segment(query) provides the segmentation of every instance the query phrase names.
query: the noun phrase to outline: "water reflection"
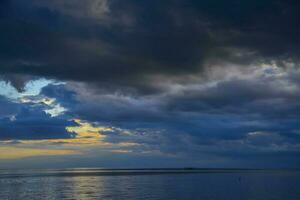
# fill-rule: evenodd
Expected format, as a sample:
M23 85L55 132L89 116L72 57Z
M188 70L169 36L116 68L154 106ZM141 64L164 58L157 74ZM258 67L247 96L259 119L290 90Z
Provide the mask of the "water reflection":
M190 174L179 174L147 175L139 176L125 175L121 176L111 175L102 176L98 175L93 176L90 174L86 177L81 170L80 175L73 175L64 176L64 174L58 174L54 176L28 176L34 172L27 173L27 175L20 176L0 177L0 199L24 200L28 199L33 200L54 200L58 199L75 200L92 200L96 199L111 200L135 199L156 200L172 199L176 200L187 199L191 200L202 199L229 199L233 200L244 199L269 200L267 199L278 200L284 199L295 200L300 199L300 172L253 173L212 173Z
M71 177L65 178L65 182L67 183L67 188L63 191L66 191L65 195L65 199L81 199L88 200L99 199L105 192L104 182L103 177L100 176L96 177L85 177L79 176L81 177Z

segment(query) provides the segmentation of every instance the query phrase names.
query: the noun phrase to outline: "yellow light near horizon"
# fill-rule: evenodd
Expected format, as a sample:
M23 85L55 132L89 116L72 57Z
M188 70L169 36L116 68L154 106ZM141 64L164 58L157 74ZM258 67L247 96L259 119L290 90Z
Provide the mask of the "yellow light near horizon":
M29 148L9 147L0 147L0 160L7 160L25 158L29 157L44 156L53 156L72 155L77 155L81 154L80 152L72 150L68 150L52 149L47 149Z
M77 119L73 120L78 124L80 125L78 126L66 127L67 131L71 132L75 132L77 134L76 138L87 138L102 139L106 136L102 135L101 136L101 131L111 131L111 129L106 127L97 127L93 126L89 123L85 122L80 121L82 120Z
M116 150L112 150L111 152L118 153L130 153L131 151L131 150L117 149Z
M38 156L53 156L66 155L85 154L87 150L94 149L109 149L109 151L117 153L128 153L132 152L126 148L137 146L140 144L130 142L111 143L104 140L106 136L102 132L109 131L113 131L113 128L108 127L96 126L90 123L83 121L79 119L74 119L78 126L72 126L66 127L66 130L71 133L71 132L76 133L75 137L66 139L55 139L33 140L20 140L15 144L11 144L12 141L3 141L0 143L0 160L9 159L15 159ZM1 147L1 144L5 145ZM125 147L126 149L122 149Z
M111 144L104 141L103 140L105 139L105 135L101 134L102 131L109 131L113 130L111 128L103 127L97 127L87 122L84 122L78 119L73 120L79 125L77 126L72 126L66 127L66 130L71 133L72 132L77 134L74 138L62 139L57 139L35 140L25 140L21 141L22 146L23 145L32 145L36 144L41 145L46 145L50 143L53 144L58 143L56 144L61 144L65 147L74 147L78 148L95 146L102 147L108 146Z

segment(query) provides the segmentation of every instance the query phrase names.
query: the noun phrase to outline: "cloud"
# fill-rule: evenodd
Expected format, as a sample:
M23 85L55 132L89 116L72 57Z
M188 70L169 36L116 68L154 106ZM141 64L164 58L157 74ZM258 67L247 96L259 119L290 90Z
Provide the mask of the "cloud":
M34 108L23 108L17 113L9 118L2 118L0 121L0 140L9 140L44 139L69 138L74 137L74 134L67 131L64 127L75 124L71 121L67 121L66 119L53 118L42 111L38 109Z
M249 1L242 2L214 1L210 3L206 1L198 2L194 1L180 2L182 1L151 2L129 1L125 3L120 1L102 1L90 0L84 2L48 1L44 2L30 1L25 5L17 1L13 1L14 9L18 11L22 8L22 12L13 12L7 13L1 22L5 31L1 32L2 54L2 72L6 74L19 74L45 76L59 79L91 82L102 88L110 87L115 90L131 91L132 90L147 94L159 91L159 87L155 87L151 78L156 75L165 75L166 80L172 75L179 76L201 72L205 68L211 67L211 63L237 63L242 64L257 63L263 61L297 59L298 55L296 35L299 31L295 22L298 3L294 2L272 1L257 2ZM88 16L94 14L93 9L102 16L108 14L110 19L104 24L100 24ZM134 20L130 26L126 25L123 18ZM7 6L8 10L13 8Z
M116 144L114 152L147 153L158 155L200 158L210 158L234 160L248 159L254 160L255 155L267 155L273 163L275 155L292 159L299 155L299 92L299 39L298 12L300 4L295 1L227 1L223 0L199 1L146 1L130 0L125 2L120 0L54 1L13 1L1 1L0 25L3 29L0 34L0 71L2 79L11 83L17 90L7 89L0 93L7 98L0 98L0 127L2 140L75 139L78 133L72 133L65 128L77 126L73 119L78 119L98 127L111 127L110 131L103 132L103 143ZM65 82L57 85L52 81L40 85L34 94L25 95L27 82L43 78ZM137 145L119 147L120 143Z
M89 0L82 2L84 1L60 1L56 0L52 1L45 1L43 2L34 0L30 3L35 7L33 8L49 10L49 12L57 13L63 16L75 18L77 20L92 20L96 22L97 23L103 24L110 20L109 17L110 10L109 5L109 1L107 0Z
M135 143L140 145L123 149L132 152L145 152L152 153L159 152L166 155L186 156L204 153L235 158L241 155L258 154L274 154L284 152L297 152L299 147L300 139L295 131L300 129L297 118L299 106L297 102L299 86L294 82L289 81L290 73L294 73L299 69L288 69L284 70L274 65L264 65L259 67L255 66L251 67L252 74L245 73L243 69L235 68L223 75L223 79L217 76L217 72L204 82L200 81L181 85L171 85L177 89L167 89L164 93L145 97L141 96L134 96L118 93L99 92L98 88L91 87L87 84L70 82L65 85L56 86L50 85L44 88L42 93L63 102L63 105L69 108L68 115L73 116L79 116L83 119L113 128L109 131L102 132L105 136L104 141L111 143L118 143L122 142ZM239 154L234 154L235 149L239 149ZM262 133L255 135L251 133Z
M17 113L18 113L21 108L21 106L9 101L5 98L4 99L1 95L0 100L1 107L0 114L0 118L10 117Z
M56 103L55 99L50 99L40 95L41 88L53 82L41 79L34 81L28 82L23 89L22 92L19 92L7 83L1 82L1 91L0 102L1 106L0 117L0 140L39 139L71 138L74 136L74 133L66 131L66 127L77 123L61 115L65 109Z

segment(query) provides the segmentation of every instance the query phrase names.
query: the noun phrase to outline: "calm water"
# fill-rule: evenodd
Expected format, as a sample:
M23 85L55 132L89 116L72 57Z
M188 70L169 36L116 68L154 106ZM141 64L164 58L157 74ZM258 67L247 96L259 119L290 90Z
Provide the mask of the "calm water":
M3 200L36 200L73 199L88 200L92 199L111 200L132 200L136 199L153 200L238 200L300 200L300 171L222 171L200 170L199 173L181 173L185 171L118 171L77 169L75 170L28 171L0 171L0 199Z

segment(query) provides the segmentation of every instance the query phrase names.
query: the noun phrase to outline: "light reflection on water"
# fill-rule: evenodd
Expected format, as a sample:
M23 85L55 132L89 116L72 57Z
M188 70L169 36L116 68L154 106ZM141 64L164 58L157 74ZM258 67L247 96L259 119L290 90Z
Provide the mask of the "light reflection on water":
M113 200L133 199L158 200L168 199L189 200L196 200L200 199L209 200L227 199L234 200L246 199L263 200L279 200L283 199L292 200L300 200L300 173L296 171L288 172L279 172L266 173L262 172L256 173L246 173L242 172L230 173L210 173L188 174L162 174L150 175L146 173L142 175L123 174L122 176L106 175L105 176L95 173L95 175L89 174L86 176L80 170L80 175L75 172L66 176L63 173L49 176L40 172L26 172L18 173L20 176L2 176L0 172L0 200L27 200L38 200L42 199L47 200L63 199L70 200L92 200L96 199ZM31 177L30 174L36 174Z

